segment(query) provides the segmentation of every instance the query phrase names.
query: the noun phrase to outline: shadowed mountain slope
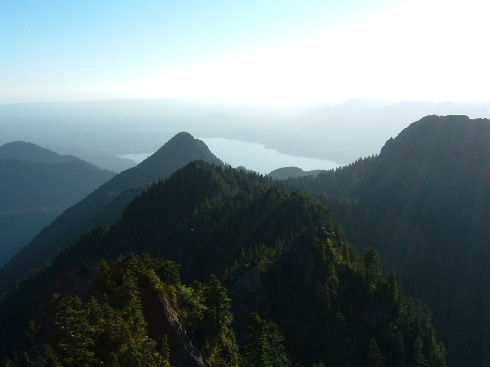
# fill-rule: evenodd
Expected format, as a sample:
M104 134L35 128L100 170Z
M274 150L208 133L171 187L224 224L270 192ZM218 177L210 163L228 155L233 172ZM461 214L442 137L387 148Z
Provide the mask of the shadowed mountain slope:
M148 185L158 180L166 178L177 169L194 160L201 160L216 164L223 164L220 160L213 155L202 141L195 139L189 134L184 132L176 135L151 156L138 165L117 175L94 191L77 204L67 210L52 223L38 234L31 243L16 254L0 271L0 291L5 291L32 268L38 267L53 259L62 248L71 244L82 232L103 222L111 224L118 220L125 206Z
M27 352L38 360L60 359L69 360L68 348L78 351L84 348L81 358L105 358L107 349L115 350L114 359L121 355L119 345L131 345L130 351L147 350L140 358L151 358L153 346L162 342L162 332L167 333L161 319L168 314L162 307L162 301L172 306L183 330L208 366L250 366L273 365L290 367L295 363L308 367L320 362L341 367L380 365L407 366L420 365L445 367L445 353L438 341L427 309L422 303L405 298L395 275L383 276L381 259L375 250L367 250L361 255L345 241L342 229L328 209L321 203L299 192L289 192L267 177L226 167L218 167L199 161L188 164L165 180L152 185L126 207L122 217L111 229L101 227L82 236L75 244L59 254L48 267L26 278L0 300L0 358L20 348L30 319L35 319ZM86 343L73 343L72 330L88 330L81 334ZM168 333L170 360L175 352L173 333ZM157 262L140 253L180 263L180 270L168 261ZM66 307L59 300L73 300L73 295L80 297ZM133 338L134 329L149 337ZM52 296L53 292L66 294L67 298ZM58 307L44 307L47 303Z
M486 119L472 120L465 116L428 116L407 127L394 139L388 140L378 156L360 160L349 166L333 171L321 173L315 178L300 178L289 182L312 192L321 193L342 224L350 240L360 246L373 246L379 250L389 270L394 270L400 275L407 293L424 300L434 312L434 321L448 350L451 364L462 366L488 366L490 362L490 319L487 314L490 307L490 272L487 265L490 261L490 121Z

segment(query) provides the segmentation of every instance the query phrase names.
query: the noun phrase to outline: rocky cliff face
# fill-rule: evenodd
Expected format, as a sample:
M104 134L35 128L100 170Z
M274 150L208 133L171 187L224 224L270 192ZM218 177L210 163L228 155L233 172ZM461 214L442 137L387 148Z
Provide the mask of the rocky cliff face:
M177 315L176 311L173 309L168 301L163 295L147 292L142 295L142 302L145 316L148 320L148 332L150 337L154 340L160 341L166 334L170 351L170 362L173 367L205 367L200 351L194 347Z
M234 302L234 307L237 311L239 310L243 311L247 310L249 312L257 311L261 304L264 303L267 298L267 293L258 268L256 267L241 276L229 290L228 293L230 297Z

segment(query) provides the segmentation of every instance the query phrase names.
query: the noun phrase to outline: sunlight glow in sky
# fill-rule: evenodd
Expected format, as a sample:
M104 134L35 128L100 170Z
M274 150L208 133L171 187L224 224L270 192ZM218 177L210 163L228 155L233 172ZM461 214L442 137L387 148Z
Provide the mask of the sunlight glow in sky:
M119 98L186 98L251 103L293 104L323 102L338 102L352 98L383 98L395 100L464 101L490 102L490 54L487 37L489 33L487 16L490 5L481 0L455 1L424 0L372 1L351 0L333 6L330 1L233 2L215 1L206 2L177 1L145 2L137 7L135 2L70 2L66 1L34 2L0 1L0 103L70 100L93 100Z

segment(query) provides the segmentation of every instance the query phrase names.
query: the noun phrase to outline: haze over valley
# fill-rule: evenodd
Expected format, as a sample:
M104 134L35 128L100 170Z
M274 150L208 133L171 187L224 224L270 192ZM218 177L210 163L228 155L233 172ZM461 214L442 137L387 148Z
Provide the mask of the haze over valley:
M339 104L328 104L288 107L269 107L243 104L211 103L182 100L115 100L113 101L49 103L0 105L1 144L18 140L31 142L63 154L75 155L100 167L118 172L135 165L136 161L117 158L129 154L151 154L178 132L186 131L201 139L229 139L244 143L256 143L284 154L333 162L330 167L327 162L319 163L317 167L305 163L304 169L323 169L351 163L359 158L378 154L385 141L395 136L412 122L431 114L447 115L452 113L474 117L490 118L490 104L410 102L397 103L374 100L352 100ZM235 166L250 164L248 168L265 174L273 170L290 164L286 164L287 157L280 158L272 157L270 164L253 166L254 159L250 157L242 163L233 164L237 159L231 154L220 158ZM256 154L271 153L262 150L261 146L248 145ZM223 144L214 145L226 154L226 140L222 140ZM216 143L220 140L209 140Z

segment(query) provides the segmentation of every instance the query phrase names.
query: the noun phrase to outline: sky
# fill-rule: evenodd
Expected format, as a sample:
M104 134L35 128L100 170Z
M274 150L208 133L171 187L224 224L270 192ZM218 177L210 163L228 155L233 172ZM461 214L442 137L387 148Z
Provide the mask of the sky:
M0 104L10 103L133 98L179 98L229 102L284 105L340 102L354 98L376 98L394 100L414 100L468 102L490 102L490 52L488 45L490 5L481 0L355 0L247 1L201 0L119 1L0 0Z

